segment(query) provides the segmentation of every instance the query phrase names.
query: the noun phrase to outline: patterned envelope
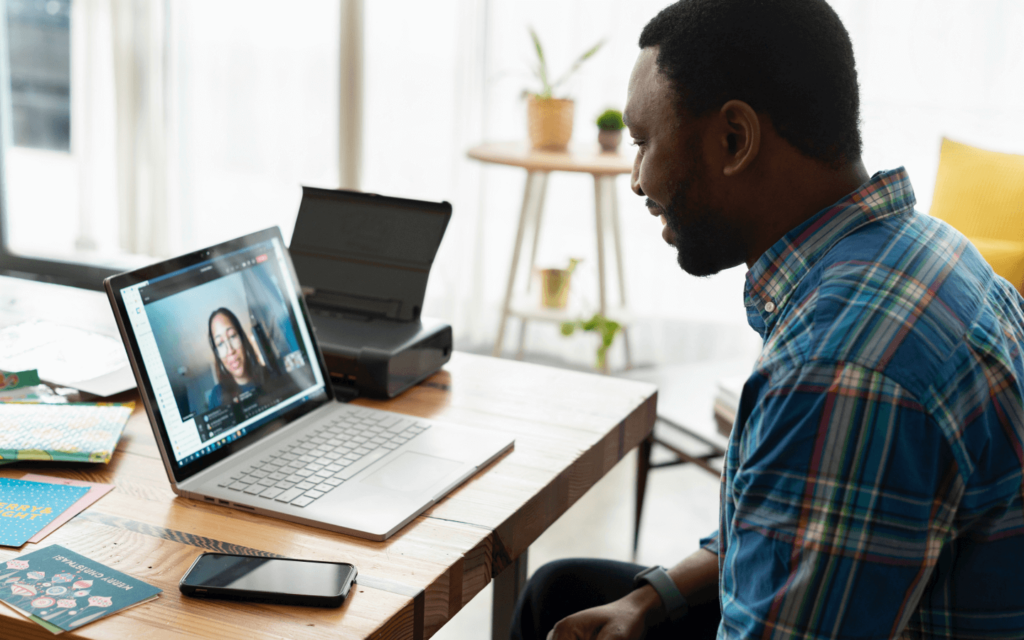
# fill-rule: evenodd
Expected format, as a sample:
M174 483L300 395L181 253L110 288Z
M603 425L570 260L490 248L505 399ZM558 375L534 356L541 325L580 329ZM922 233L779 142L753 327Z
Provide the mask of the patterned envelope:
M0 403L0 464L16 460L49 460L105 463L109 461L134 407L134 403L121 404L101 403L40 404L34 403L6 403Z

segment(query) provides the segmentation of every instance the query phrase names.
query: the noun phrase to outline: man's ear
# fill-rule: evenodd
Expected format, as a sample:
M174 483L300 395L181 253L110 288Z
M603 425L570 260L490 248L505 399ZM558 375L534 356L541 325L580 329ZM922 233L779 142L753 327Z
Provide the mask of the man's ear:
M759 152L761 137L761 130L760 121L755 111L745 102L737 100L730 100L722 106L720 112L726 127L726 134L722 141L726 158L726 162L723 168L723 174L729 178L742 172L753 163Z

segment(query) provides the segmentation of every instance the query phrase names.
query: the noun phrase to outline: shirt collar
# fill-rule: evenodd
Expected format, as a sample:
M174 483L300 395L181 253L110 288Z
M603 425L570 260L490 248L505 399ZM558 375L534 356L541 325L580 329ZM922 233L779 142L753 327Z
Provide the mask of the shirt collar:
M917 202L905 168L901 167L891 171L879 172L858 189L829 207L820 211L785 235L763 254L746 274L744 297L749 325L763 337L771 330L793 292L807 273L838 241L858 228L884 218L911 211Z

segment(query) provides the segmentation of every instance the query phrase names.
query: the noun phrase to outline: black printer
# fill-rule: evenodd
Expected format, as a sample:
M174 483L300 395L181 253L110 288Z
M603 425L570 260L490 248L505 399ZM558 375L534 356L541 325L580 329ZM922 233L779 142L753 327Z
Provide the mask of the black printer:
M439 370L451 357L452 333L450 325L439 320L419 317L430 270L453 210L449 202L434 203L359 192L305 187L289 249L325 360L336 388L343 394L391 398Z

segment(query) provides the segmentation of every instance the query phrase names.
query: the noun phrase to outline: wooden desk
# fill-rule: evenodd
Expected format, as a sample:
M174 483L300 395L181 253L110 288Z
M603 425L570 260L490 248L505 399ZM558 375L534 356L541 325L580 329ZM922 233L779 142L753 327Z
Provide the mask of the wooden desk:
M429 638L502 571L497 582L513 582L494 598L509 600L525 573L524 559L529 545L632 448L648 437L654 423L657 397L654 385L458 353L442 371L388 403L357 399L358 404L515 434L515 448L387 541L373 542L204 503L176 498L171 491L144 411L137 409L109 465L21 463L0 468L1 476L15 478L30 472L116 484L116 489L37 545L27 544L20 549L0 548L0 561L57 543L163 589L157 601L124 611L62 636L72 638ZM322 609L185 599L176 584L194 558L204 550L354 562L360 579L341 609ZM0 604L0 637L50 639L48 632Z
M527 178L501 319L492 355L500 356L508 317L515 316L521 319L517 358L522 356L526 324L530 320L562 322L579 319L560 310L544 309L528 298L516 299L514 294L521 251L525 237L532 226L529 265L527 271L525 293L529 295L531 278L535 263L548 175L554 171L590 173L594 180L597 263L599 291L598 313L622 323L627 369L632 366L627 328L626 295L619 225L618 200L614 189L616 176L632 173L634 157L616 152L601 152L597 146L572 147L567 151L532 150L526 142L499 142L479 145L467 151L468 157L484 162L519 167L527 169ZM606 290L605 233L610 233L614 246L614 259L619 291L619 306L613 309L608 302Z

